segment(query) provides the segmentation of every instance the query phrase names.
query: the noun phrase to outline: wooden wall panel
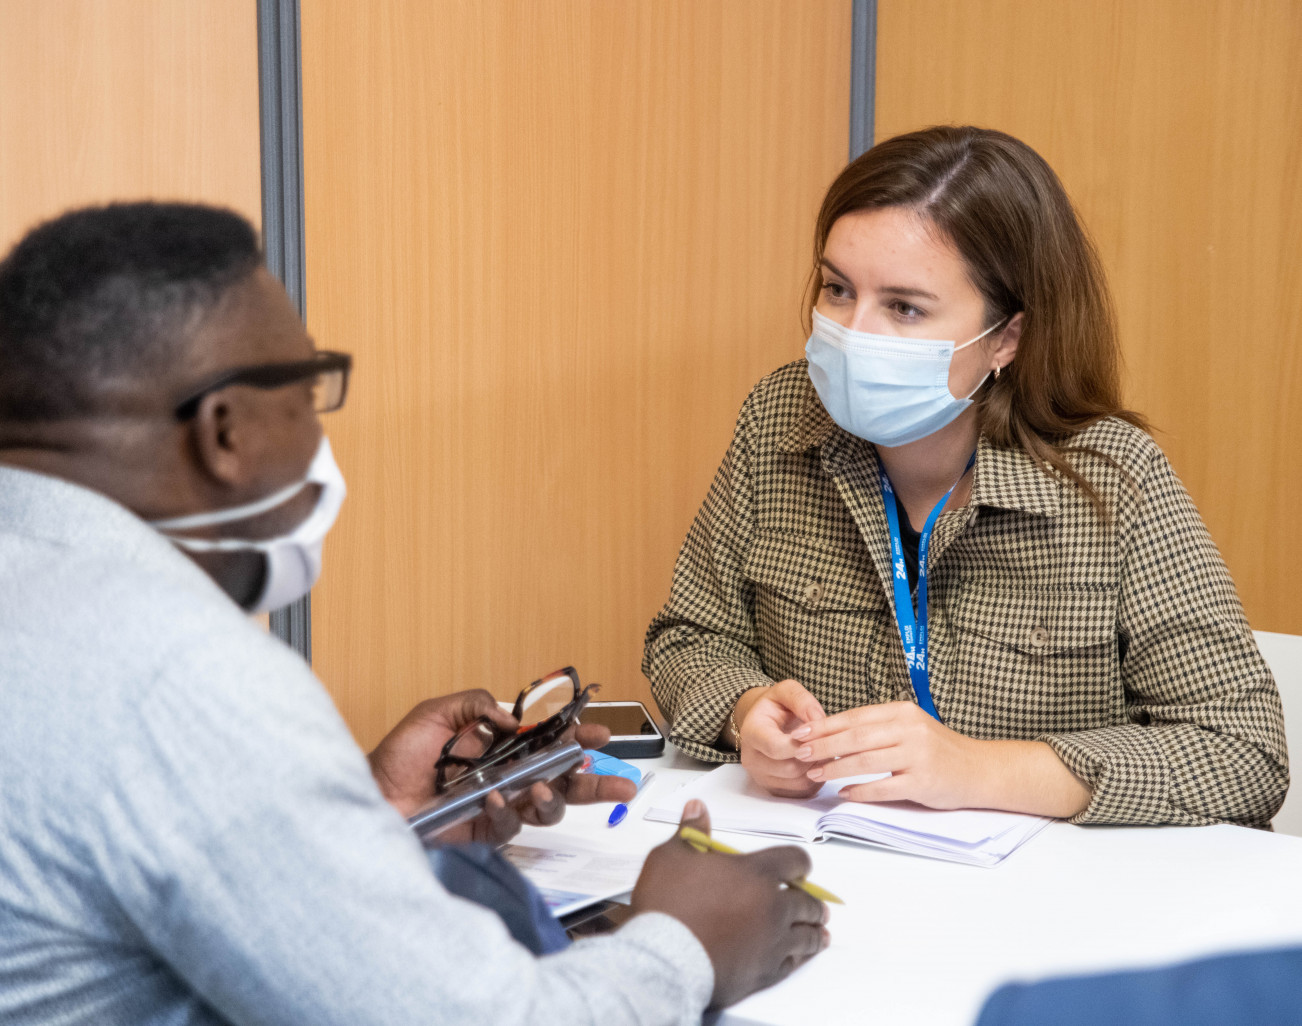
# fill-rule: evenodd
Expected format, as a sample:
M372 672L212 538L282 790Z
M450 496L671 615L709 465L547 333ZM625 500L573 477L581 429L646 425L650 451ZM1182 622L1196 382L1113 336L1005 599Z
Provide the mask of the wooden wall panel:
M1127 400L1155 421L1157 436L1189 489L1230 566L1254 628L1302 634L1302 533L1296 529L1302 489L1296 445L1302 434L1302 67L1302 5L1284 0L1085 0L1073 4L1020 0L879 0L876 113L877 139L933 123L973 123L1005 130L1034 146L1056 168L1100 246L1117 300L1127 365Z
M649 696L639 669L643 629L666 596L677 549L725 449L740 402L759 376L803 352L799 313L816 204L846 157L849 102L850 1L509 0L476 3L324 0L303 7L308 322L319 343L358 354L350 403L327 424L351 493L327 550L327 571L313 598L314 662L362 744L370 745L420 697L480 685L503 697L541 673L570 661L609 698Z
M0 251L7 250L31 226L70 207L116 199L158 198L203 200L228 205L260 223L260 188L256 0L0 0Z

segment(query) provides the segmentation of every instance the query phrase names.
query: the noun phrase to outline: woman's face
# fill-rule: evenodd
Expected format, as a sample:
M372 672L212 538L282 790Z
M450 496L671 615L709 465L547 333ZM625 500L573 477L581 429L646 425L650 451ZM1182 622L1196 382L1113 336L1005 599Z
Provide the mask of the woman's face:
M970 280L965 263L953 244L910 210L897 206L848 213L834 222L826 242L821 269L822 283L816 308L823 316L853 330L883 335L933 340L952 340L959 346L988 329L984 299ZM1007 361L999 357L1001 330L954 354L950 369L949 390L956 397L968 396L994 367Z

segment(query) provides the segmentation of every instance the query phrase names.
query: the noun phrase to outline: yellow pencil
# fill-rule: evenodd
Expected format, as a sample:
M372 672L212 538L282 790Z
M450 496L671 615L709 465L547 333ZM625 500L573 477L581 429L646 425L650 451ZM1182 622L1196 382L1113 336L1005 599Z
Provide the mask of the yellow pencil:
M725 854L743 854L739 850L717 841L705 833L688 826L681 826L678 834L690 845L698 851L703 852L709 850ZM845 904L841 899L825 889L804 879L787 882L789 886L797 887L821 901L839 904Z

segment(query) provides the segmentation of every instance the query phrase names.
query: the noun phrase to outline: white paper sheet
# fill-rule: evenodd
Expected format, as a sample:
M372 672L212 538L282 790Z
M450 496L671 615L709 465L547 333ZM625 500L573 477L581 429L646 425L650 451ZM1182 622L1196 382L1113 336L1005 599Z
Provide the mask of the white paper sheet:
M837 793L851 780L830 781L810 799L787 799L774 797L755 784L740 765L731 764L719 767L690 784L658 800L646 814L647 819L677 823L686 802L696 797L706 803L714 831L752 833L814 841L833 835L967 864L992 865L997 863L1052 821L1042 817L986 810L934 810L911 803L856 803L843 801Z
M506 858L537 887L554 915L563 916L599 901L615 897L632 891L646 856L620 853L585 847L568 839L559 839L545 848L510 843L501 850Z

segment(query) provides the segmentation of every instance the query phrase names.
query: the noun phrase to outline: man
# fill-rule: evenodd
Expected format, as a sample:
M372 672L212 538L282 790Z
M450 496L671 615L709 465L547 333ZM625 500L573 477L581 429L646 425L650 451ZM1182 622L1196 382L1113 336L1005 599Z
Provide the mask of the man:
M279 284L263 269L254 232L238 215L199 206L134 204L73 212L33 230L0 265L0 895L0 1020L9 1023L403 1023L688 1022L780 977L828 942L820 903L779 883L807 872L804 852L786 847L737 858L697 853L676 839L652 852L634 895L635 918L619 932L539 959L512 942L494 914L442 891L401 817L430 796L430 766L453 730L482 713L511 724L482 692L423 702L366 761L308 668L244 615L302 595L319 571L321 545L344 491L317 416L343 403L350 359L317 352ZM536 785L524 816L554 822L565 800L621 797L621 783ZM480 836L508 836L517 814L497 801L476 829Z

